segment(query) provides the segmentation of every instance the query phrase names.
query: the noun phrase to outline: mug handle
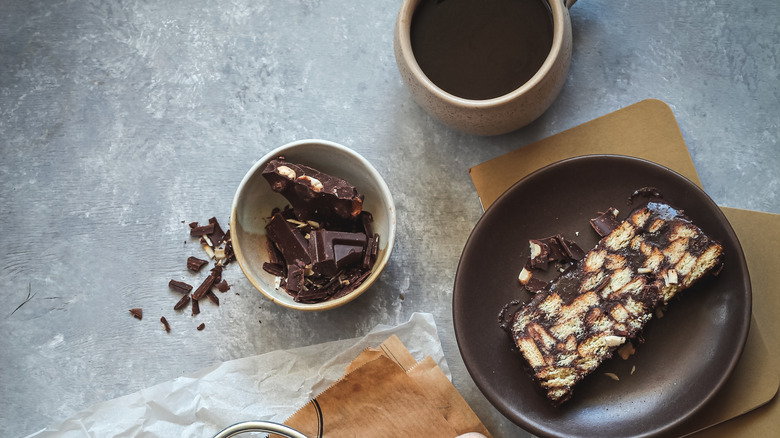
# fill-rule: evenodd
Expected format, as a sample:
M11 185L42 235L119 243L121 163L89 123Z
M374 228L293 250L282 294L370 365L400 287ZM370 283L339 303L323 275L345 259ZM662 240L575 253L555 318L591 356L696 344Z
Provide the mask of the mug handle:
M569 9L575 4L577 0L563 0L564 6L568 9Z

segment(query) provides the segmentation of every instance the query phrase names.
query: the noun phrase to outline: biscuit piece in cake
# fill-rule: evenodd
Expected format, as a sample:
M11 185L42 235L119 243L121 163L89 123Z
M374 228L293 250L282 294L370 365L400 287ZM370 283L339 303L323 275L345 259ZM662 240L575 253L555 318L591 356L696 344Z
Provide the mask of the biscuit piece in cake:
M723 258L723 246L709 237L679 210L660 200L651 200L636 209L581 259L550 283L512 317L510 327L513 339L548 398L557 406L571 397L574 386L613 354L618 347L637 335L652 317L656 308L664 305L678 293L721 266Z

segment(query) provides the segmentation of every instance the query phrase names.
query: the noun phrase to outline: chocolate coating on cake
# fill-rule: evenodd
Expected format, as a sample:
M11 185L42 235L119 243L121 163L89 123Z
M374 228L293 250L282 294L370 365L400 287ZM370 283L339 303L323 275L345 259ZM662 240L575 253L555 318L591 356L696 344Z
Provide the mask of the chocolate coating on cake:
M651 318L656 308L666 304L675 295L721 265L723 258L723 246L707 236L680 211L662 200L651 200L636 209L581 259L550 283L512 317L510 327L513 339L540 384L553 404L558 405L571 397L574 386L612 355L613 351L629 339L636 337Z

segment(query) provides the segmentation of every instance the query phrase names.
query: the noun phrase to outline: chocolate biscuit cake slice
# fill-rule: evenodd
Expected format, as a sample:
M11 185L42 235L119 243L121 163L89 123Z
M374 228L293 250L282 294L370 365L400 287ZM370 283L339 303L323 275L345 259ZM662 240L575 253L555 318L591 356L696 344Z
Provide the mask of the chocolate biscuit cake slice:
M510 328L514 341L550 400L557 406L569 399L576 384L612 355L613 351L629 339L634 338L652 317L656 308L664 305L680 291L689 287L702 277L720 267L723 257L723 249L720 243L710 238L681 212L662 200L651 200L636 209L580 260L551 282L526 305L512 316Z

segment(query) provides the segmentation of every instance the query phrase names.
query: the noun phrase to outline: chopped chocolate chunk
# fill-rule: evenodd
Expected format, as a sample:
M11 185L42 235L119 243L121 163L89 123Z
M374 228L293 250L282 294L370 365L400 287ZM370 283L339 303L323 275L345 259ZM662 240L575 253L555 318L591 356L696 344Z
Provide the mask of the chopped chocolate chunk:
M202 331L205 327L205 323L202 323L198 325L197 328L198 331Z
M268 262L264 262L262 268L267 272L273 275L278 276L285 276L283 267L281 264Z
M362 211L360 215L363 232L368 236L374 235L373 230L373 216L370 212L366 211Z
M197 272L204 266L208 264L208 261L195 257L192 256L187 259L187 267L190 271Z
M296 264L307 265L311 264L312 262L308 249L308 243L304 237L299 232L295 231L287 221L278 213L273 215L271 221L266 225L267 235L275 244L282 254L288 265Z
M213 226L213 232L208 234L208 236L212 243L214 247L219 247L224 240L225 234L215 216L209 219L209 223Z
M339 298L348 294L356 290L371 273L371 271L366 271L361 273L357 276L353 278L334 294L332 298Z
M304 269L297 265L288 265L288 273L286 281L286 288L288 292L294 293L298 293L303 290L304 280Z
M192 311L192 315L194 316L200 313L199 305L199 301L197 300L192 300L192 304L191 307Z
M179 310L183 309L190 301L190 295L188 294L184 294L174 307L174 310L178 311Z
M220 302L218 297L213 293L214 292L209 290L205 295L211 302L218 306Z
M195 292L193 293L192 298L194 300L199 300L205 296L207 292L209 292L214 283L214 276L210 274L204 280Z
M235 260L235 254L233 248L232 242L231 241L227 241L225 245L225 258L222 263L224 267L225 266L226 266L231 262Z
M289 201L298 219L304 221L311 219L318 221L326 228L336 225L353 224L362 211L363 195L358 192L356 188L343 179L320 172L310 167L287 162L282 159L275 159L268 163L262 174L269 183L273 191L280 193Z
M169 282L169 288L177 292L186 294L190 292L193 288L193 286L189 285L189 284L171 279Z
M222 281L222 276L223 266L222 266L218 264L210 271L212 276L214 277L214 284L216 284Z
M524 286L527 291L534 294L541 292L549 284L542 280L532 276L525 284Z
M369 240L368 238L366 249L363 256L362 265L361 265L363 269L372 269L375 263L378 252L379 238L379 234L374 234Z
M171 328L170 325L167 320L163 315L160 319L160 323L161 322L163 327L166 332L170 332Z
M590 220L590 223L594 230L602 237L606 236L619 226L620 222L617 218L617 211L611 206L606 212L602 213L597 217Z
M567 257L571 261L579 261L585 256L585 252L574 242L565 238L560 235L555 237L559 240L560 245Z
M142 320L143 314L143 312L141 308L132 308L134 309L130 309L129 311L133 316L134 317L140 320Z
M362 233L353 233L333 231L328 231L323 228L312 232L309 241L309 253L312 258L312 269L316 275L331 276L337 273L339 269L343 269L355 265L359 265L362 261L367 241L366 235Z
M215 228L214 224L210 224L202 226L196 226L190 229L190 235L194 237L205 236L213 233Z
M227 292L230 288L226 280L222 280L220 283L216 284L216 287L218 291L223 293Z
M302 291L294 297L294 301L301 303L315 303L319 302L324 301L329 298L329 294L327 290L319 289L308 289L310 290Z

